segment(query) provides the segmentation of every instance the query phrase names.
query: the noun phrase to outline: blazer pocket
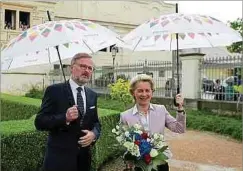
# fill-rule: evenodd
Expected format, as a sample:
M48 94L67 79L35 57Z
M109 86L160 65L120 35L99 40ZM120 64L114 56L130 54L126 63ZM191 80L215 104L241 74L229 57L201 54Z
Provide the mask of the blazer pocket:
M92 106L88 109L94 109L95 107L96 106Z

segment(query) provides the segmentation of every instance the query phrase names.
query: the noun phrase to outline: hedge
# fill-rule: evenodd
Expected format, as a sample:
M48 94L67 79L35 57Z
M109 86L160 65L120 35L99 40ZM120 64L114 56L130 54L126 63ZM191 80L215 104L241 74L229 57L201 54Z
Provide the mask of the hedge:
M31 171L36 170L42 165L42 161L44 156L47 134L47 132L42 132L36 131L33 124L34 116L28 120L10 121L6 121L2 123L1 128L2 139L1 140L1 147L2 153L1 164L2 170L6 171L10 170L27 171ZM111 131L112 129L119 120L119 116L116 112L107 116L99 117L102 125L102 133L101 137L93 148L93 160L92 162L93 168L97 168L111 156L115 155L119 153L113 144L115 144L116 139L112 136ZM100 109L102 112L108 111Z
M31 118L21 120L3 121L1 124L1 131L2 137L1 141L2 155L1 166L4 171L12 170L29 171L38 170L42 164L46 142L47 132L39 132L35 130L33 123L36 111L30 114ZM99 107L105 107L106 109L101 109L99 108L100 120L102 124L102 133L101 137L93 148L93 158L92 165L96 170L104 162L110 158L119 154L120 154L120 150L113 145L117 143L114 137L111 133L112 129L119 120L119 111L122 111L122 105L117 101L101 98L100 98L98 102ZM206 131L210 131L229 136L242 142L242 123L240 119L223 116L215 115L209 112L201 111L187 110L187 128L189 128ZM9 111L1 111L3 112L8 113L14 112L16 118L27 117L21 113L26 111L23 106L29 109L33 107L33 111L37 110L40 100L24 98L5 96L0 99L5 102L2 105L2 110L6 109L5 105L14 106L14 104L19 103L19 105L17 105ZM175 116L175 112L171 110L171 114ZM116 109L115 111L108 108ZM18 114L22 115L17 117ZM35 110L33 106L35 106Z
M36 99L18 96L13 96L5 94L1 94L1 120L3 121L14 120L18 120L27 119L34 115L38 112L41 102L41 100L40 99Z
M35 130L34 124L35 115L38 111L41 100L39 100L23 97L19 97L13 96L5 95L1 97L2 105L2 112L4 112L5 121L1 122L1 151L2 149L1 166L2 170L7 171L9 170L28 171L38 170L42 164L44 156L47 136L47 132L40 132ZM98 112L100 116L100 120L102 125L102 135L93 148L92 166L96 169L111 156L119 154L119 150L112 145L116 143L115 137L111 133L112 129L119 120L119 112L115 110L105 109L98 108ZM29 114L22 114L26 112Z

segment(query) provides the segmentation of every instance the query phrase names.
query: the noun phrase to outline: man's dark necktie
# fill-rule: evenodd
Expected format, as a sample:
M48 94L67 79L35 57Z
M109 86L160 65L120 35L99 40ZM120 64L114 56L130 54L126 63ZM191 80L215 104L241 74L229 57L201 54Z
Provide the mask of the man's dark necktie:
M83 91L82 87L78 87L77 90L77 101L78 109L80 116L80 125L82 125L83 118L84 112L84 102L83 98L81 94L82 89Z

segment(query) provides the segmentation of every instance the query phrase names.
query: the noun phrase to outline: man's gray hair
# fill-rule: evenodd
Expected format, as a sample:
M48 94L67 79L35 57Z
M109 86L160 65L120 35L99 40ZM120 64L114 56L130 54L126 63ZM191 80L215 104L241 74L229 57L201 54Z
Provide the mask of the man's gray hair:
M78 59L85 58L91 58L93 57L86 53L78 53L74 55L71 61L71 65L75 64L75 63Z

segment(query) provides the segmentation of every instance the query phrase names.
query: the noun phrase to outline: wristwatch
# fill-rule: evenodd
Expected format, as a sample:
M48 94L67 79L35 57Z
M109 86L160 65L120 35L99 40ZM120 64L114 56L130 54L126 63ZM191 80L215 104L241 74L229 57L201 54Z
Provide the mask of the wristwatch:
M181 110L177 110L178 113L182 113L185 114L185 110L183 109Z

